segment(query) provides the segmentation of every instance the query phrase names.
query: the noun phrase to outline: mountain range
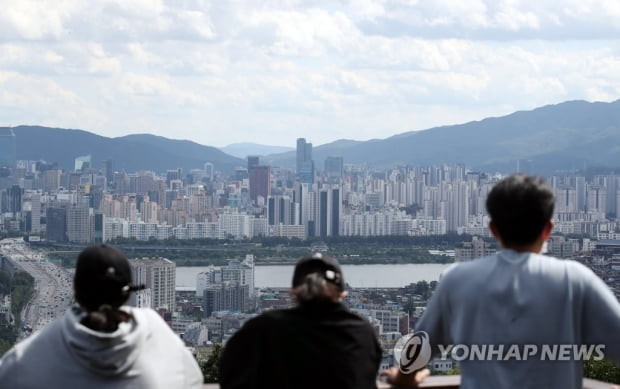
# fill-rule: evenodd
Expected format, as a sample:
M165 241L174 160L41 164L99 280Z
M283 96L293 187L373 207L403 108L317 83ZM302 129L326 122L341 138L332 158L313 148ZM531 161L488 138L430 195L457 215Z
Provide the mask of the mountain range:
M542 107L529 111L520 111L509 115L461 124L408 132L383 139L365 141L341 140L315 147L313 153L316 169L322 170L326 156L342 156L346 164L364 164L370 167L382 168L406 164L420 166L449 163L461 163L478 170L504 172L516 171L517 166L539 174L597 166L620 168L620 100L611 103L572 101ZM94 167L100 167L104 159L113 158L115 170L153 170L159 172L180 167L188 171L193 168L202 168L205 162L213 162L217 170L232 172L235 167L246 166L245 160L228 154L216 148L185 140L175 140L147 134L130 135L116 138L108 138L83 131L31 126L20 126L12 128L16 134L17 158L58 162L62 168L73 168L73 159L91 153ZM261 157L261 164L295 168L295 150ZM255 145L246 146L238 155L262 154L271 147L260 148ZM311 142L311 136L305 136Z
M544 174L562 170L582 169L586 167L620 167L620 100L610 103L578 101L572 101L542 107L529 111L520 111L503 117L489 118L464 124L439 127L426 130L407 132L387 138L362 141L342 140L313 148L313 158L318 169L323 170L323 162L327 156L342 156L345 163L362 164L373 167L386 167L407 164L417 166L448 163L462 163L476 170L505 172L516 171L518 165L523 170ZM272 155L265 158L266 163L283 166L295 166L295 152Z
M246 165L245 161L227 154L214 147L206 146L188 140L176 140L148 134L137 134L114 138L105 137L85 131L43 127L39 126L19 126L13 128L16 138L16 149L17 159L30 160L44 160L51 163L56 162L65 169L72 169L76 157L90 154L92 158L92 164L94 168L102 168L103 161L109 158L113 160L114 170L132 172L142 170L152 170L158 172L164 172L168 169L182 168L187 172L192 169L198 168L203 169L206 162L211 162L220 170L230 172L236 167Z

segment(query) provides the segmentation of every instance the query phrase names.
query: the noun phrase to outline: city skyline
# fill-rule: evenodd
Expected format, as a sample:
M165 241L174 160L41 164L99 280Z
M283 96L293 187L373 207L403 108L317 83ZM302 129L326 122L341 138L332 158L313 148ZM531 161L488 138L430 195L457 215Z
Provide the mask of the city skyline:
M260 5L246 1L230 3L199 2L192 5L167 4L159 0L132 2L103 1L91 6L70 1L57 3L52 9L31 1L6 3L0 19L0 48L5 54L0 61L0 104L1 126L38 125L65 128L79 128L112 137L145 132L220 147L235 143L246 142L293 147L295 139L309 135L316 146L340 139L365 140L444 125L457 124L569 100L614 101L620 97L620 77L615 70L620 64L619 6L615 2L569 1L560 8L552 1L496 2L475 1L422 3L353 1L325 2L275 1Z

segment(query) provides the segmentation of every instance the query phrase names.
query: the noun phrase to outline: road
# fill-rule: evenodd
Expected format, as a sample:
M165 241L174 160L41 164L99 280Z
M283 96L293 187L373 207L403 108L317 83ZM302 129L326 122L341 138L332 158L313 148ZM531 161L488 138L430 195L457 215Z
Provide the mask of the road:
M30 329L34 332L42 328L57 317L61 316L69 305L73 303L72 280L73 276L70 272L46 260L41 253L34 251L20 239L5 239L0 242L0 253L11 260L14 264L30 274L35 280L35 291L33 297L22 312L22 321L20 339L24 338L30 333Z

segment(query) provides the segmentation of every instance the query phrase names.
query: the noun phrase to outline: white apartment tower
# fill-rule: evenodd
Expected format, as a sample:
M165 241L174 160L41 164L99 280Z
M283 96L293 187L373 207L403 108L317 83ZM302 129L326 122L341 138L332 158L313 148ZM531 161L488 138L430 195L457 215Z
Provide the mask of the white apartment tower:
M135 284L144 284L150 292L151 302L151 308L158 310L159 309L164 309L174 313L175 307L176 267L174 262L164 258L141 258L137 259L131 259L130 263L132 271L132 282Z

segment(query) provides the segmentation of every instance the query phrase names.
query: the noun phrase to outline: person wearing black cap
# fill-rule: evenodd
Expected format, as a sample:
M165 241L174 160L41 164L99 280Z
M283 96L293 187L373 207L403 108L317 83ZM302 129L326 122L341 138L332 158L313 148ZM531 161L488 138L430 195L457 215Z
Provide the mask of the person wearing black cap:
M7 352L0 361L0 386L15 389L38 388L162 388L202 388L203 377L197 363L181 341L154 310L124 306L131 292L144 287L132 285L130 265L122 252L108 245L99 245L85 248L78 257L74 281L75 300L80 304L68 309L63 317L54 321Z
M301 259L295 267L291 292L297 304L294 308L266 312L246 323L225 345L220 365L220 385L222 389L251 388L359 388L376 388L376 378L383 353L368 321L346 309L342 302L347 293L341 268L335 259L318 253Z

